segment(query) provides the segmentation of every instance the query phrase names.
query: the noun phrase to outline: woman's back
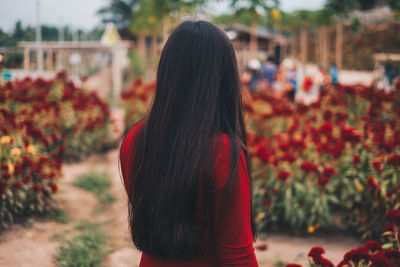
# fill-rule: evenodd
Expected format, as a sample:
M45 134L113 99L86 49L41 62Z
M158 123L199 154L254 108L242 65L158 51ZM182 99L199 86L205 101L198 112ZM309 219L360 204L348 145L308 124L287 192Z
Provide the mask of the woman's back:
M144 254L142 256L140 267L144 267L157 266L161 267L198 266L224 266L224 264L231 266L258 266L255 258L253 246L253 237L251 227L250 188L247 172L247 167L243 152L238 166L238 179L235 185L228 194L228 198L223 201L221 199L229 170L229 161L230 155L229 142L229 138L226 134L222 134L220 138L221 145L218 150L215 164L216 178L214 193L214 212L221 217L216 219L216 243L212 243L206 244L211 250L215 249L213 254L188 261L181 262L177 261L165 261L156 259ZM129 131L121 147L120 162L126 190L129 191L131 181L129 179L131 176L129 163L134 161L135 153L135 142L138 132L146 121L142 120L134 125ZM207 216L203 206L199 204L198 207L196 220L198 224L200 236L203 222L207 219L202 216ZM199 202L203 203L201 198L205 196L199 195ZM222 208L223 212L219 213Z
M246 149L246 137L241 108L241 88L234 49L224 31L211 23L203 21L186 21L179 25L171 34L162 51L157 74L155 97L150 111L145 120L132 127L126 137L121 150L121 165L129 200L129 220L132 240L136 247L143 252L142 266L180 266L177 262L184 262L183 266L218 266L225 264L240 266L257 266L252 246L255 229L251 207L251 181L247 168L249 164Z

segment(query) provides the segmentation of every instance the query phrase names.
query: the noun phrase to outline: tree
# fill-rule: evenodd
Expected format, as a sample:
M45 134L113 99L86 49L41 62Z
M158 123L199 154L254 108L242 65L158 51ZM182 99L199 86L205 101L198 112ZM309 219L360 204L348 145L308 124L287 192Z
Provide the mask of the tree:
M263 15L267 17L273 8L278 8L280 1L278 0L231 0L231 7L235 9L235 15L242 17L247 17L249 21L250 27L250 54L252 57L256 57L258 48L257 39L257 26L260 22Z
M350 12L359 7L360 0L327 0L326 7L331 10L337 15L336 24L336 42L335 46L336 56L336 65L338 69L342 68L343 57L342 53L343 39L343 21L345 17L347 17Z
M114 23L119 31L123 38L129 38L129 27L133 18L134 11L138 6L141 1L139 0L111 0L111 3L107 6L102 8L97 11L97 14L102 17L102 23Z

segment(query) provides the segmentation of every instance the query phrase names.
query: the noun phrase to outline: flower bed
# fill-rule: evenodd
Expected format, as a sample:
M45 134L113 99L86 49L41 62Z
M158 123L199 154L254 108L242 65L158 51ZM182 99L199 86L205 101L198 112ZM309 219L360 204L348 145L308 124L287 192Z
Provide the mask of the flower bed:
M93 152L99 152L116 145L116 141L110 139L109 134L110 117L107 105L99 98L95 92L87 92L77 87L71 82L67 80L65 73L59 73L54 79L48 80L28 78L0 85L0 182L0 228L11 222L36 214L44 214L55 206L52 195L58 191L56 180L61 174L62 162L67 161L77 160Z
M321 100L311 106L296 105L285 99L279 99L263 94L247 94L244 106L248 131L248 144L253 166L253 175L255 179L254 200L254 209L259 231L266 231L282 227L288 228L297 233L313 233L322 227L332 225L333 215L341 218L343 225L366 238L377 238L384 224L384 216L387 211L399 207L400 197L400 87L395 91L386 93L373 87L355 86L337 86L327 85L323 90ZM155 87L154 83L144 84L139 80L133 83L131 90L125 94L127 130L143 116L149 105Z

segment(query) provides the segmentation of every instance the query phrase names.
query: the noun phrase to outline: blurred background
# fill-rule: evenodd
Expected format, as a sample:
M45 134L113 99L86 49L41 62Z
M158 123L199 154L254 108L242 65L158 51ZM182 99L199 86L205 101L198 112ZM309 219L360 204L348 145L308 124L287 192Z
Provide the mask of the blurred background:
M398 266L400 262L399 242L400 202L400 0L84 0L13 0L0 3L0 266L138 266L140 254L129 241L126 214L126 199L118 167L119 146L125 133L148 112L154 94L156 69L162 48L172 29L185 19L199 19L211 21L223 28L234 46L244 90L244 105L250 154L253 165L254 191L254 209L259 235L255 248L260 266L300 266L335 266Z

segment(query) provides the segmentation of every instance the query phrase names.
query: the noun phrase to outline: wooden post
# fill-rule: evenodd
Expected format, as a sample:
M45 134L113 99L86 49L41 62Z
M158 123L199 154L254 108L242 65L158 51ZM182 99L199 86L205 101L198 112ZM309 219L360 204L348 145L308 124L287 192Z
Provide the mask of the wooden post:
M337 23L336 24L336 62L336 66L338 69L342 69L342 62L343 58L342 54L343 38L343 24L341 19L338 19Z
M328 68L329 62L329 50L328 33L328 29L325 27L323 27L322 30L322 34L321 38L322 44L322 48L321 53L322 51L321 58L321 63L324 68Z
M162 34L163 42L162 46L164 46L169 36L170 26L171 28L171 21L169 15L170 14L164 14L163 18L162 19Z
M24 55L23 66L25 71L29 71L30 67L30 49L27 47L25 47L24 50Z
M258 42L257 25L256 23L252 23L251 25L250 32L250 48L249 46L250 53L250 57L253 58L257 58L258 50Z
M303 27L301 30L300 35L300 58L303 63L306 63L307 59L307 32L306 28Z

